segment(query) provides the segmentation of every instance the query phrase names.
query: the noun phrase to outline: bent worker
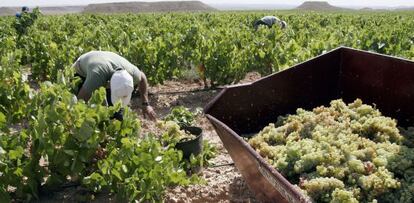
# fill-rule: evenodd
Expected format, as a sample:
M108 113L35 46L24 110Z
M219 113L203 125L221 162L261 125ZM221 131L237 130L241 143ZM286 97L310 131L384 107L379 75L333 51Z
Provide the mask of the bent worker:
M156 120L156 115L153 109L149 104L148 93L148 84L146 75L126 59L113 52L103 51L91 51L80 56L73 65L78 76L82 77L83 83L77 95L78 99L83 99L84 101L88 101L95 90L101 87L106 87L109 81L110 90L107 89L107 101L109 105L112 105L119 101L125 106L129 104L135 87L139 90L143 113L144 117L147 117L152 120Z
M255 20L254 27L256 31L260 25L265 25L270 28L275 24L278 24L283 30L287 25L287 23L274 16L266 16L256 21Z

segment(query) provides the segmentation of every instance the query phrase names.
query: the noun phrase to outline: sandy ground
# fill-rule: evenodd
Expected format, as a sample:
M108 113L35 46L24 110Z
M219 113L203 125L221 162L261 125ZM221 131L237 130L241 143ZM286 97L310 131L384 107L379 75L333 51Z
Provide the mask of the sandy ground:
M217 147L217 156L210 161L211 166L203 169L202 176L207 183L203 185L193 185L186 187L177 187L168 189L165 198L166 202L227 202L258 202L250 191L237 169L233 164L233 162L211 124L202 114L197 119L197 125L203 128L204 138ZM169 112L172 107L181 105L194 110L197 108L203 108L213 97L217 95L220 90L193 92L184 92L187 91L202 89L202 84L197 82L168 81L165 84L151 87L150 92L154 94L150 98L160 119ZM250 73L241 83L250 82L260 77L258 74ZM143 119L143 126L149 127L153 124ZM183 90L183 93L178 93L169 94L169 92L178 92Z
M183 187L179 186L167 189L164 200L166 202L215 202L258 202L247 186L241 175L233 164L233 162L211 124L203 115L199 115L195 124L203 128L204 138L217 147L217 156L210 161L211 165L201 171L201 176L206 180L205 184ZM215 90L192 92L187 92L189 91L202 89L203 87L201 83L194 81L168 81L161 85L150 87L150 101L157 113L157 117L161 118L167 114L172 107L181 105L193 110L197 108L202 108L221 90ZM70 187L62 191L47 195L43 194L40 202L74 202L79 201L78 197L84 192L81 187ZM137 112L141 120L143 133L154 131L154 123L142 118L142 114L138 106L138 101L134 99L131 106L133 110ZM116 202L112 197L107 194L99 194L94 202ZM252 73L239 83L250 82L260 77L258 74Z

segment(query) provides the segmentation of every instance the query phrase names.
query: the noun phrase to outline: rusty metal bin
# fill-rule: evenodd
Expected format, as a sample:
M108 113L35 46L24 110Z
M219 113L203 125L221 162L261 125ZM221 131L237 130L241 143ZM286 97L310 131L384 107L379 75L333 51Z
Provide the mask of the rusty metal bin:
M397 119L400 126L406 126L414 123L414 62L394 57L367 52L344 47L341 47L288 69L260 79L252 83L225 87L205 108L206 114L233 160L249 186L259 200L266 202L307 202L306 198L298 191L279 173L271 166L240 136L258 132L270 123L277 121L277 116L294 113L298 107L309 109L322 105L328 105L331 100L341 98L346 102L351 102L357 98L362 99L364 103L371 104L375 103L378 109L385 115Z

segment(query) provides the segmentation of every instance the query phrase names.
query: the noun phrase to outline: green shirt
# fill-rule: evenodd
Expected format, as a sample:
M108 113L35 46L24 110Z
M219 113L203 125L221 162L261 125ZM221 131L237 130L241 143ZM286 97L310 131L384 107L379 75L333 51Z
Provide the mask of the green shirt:
M141 75L141 71L134 65L124 58L120 56L115 53L106 51L91 51L80 56L75 63L74 66L75 69L78 74L86 78L86 79L82 87L86 92L90 93L102 86L105 86L112 76L116 69L120 68L127 71L133 78L134 86L140 83Z

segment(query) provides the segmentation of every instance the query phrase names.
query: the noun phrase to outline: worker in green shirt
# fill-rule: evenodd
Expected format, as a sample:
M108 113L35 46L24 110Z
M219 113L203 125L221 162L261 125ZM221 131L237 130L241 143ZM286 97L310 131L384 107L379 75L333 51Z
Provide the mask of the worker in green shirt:
M156 120L156 115L153 109L149 104L148 93L148 84L146 75L142 72L134 65L124 58L115 53L106 51L91 51L80 56L73 65L77 75L81 77L83 81L83 83L77 95L78 99L83 99L84 101L88 101L92 95L93 91L101 87L107 87L109 81L110 91L107 90L107 101L109 105L112 105L119 101L125 106L129 104L131 99L132 93L136 87L139 89L143 113L144 117L147 117L152 120Z

